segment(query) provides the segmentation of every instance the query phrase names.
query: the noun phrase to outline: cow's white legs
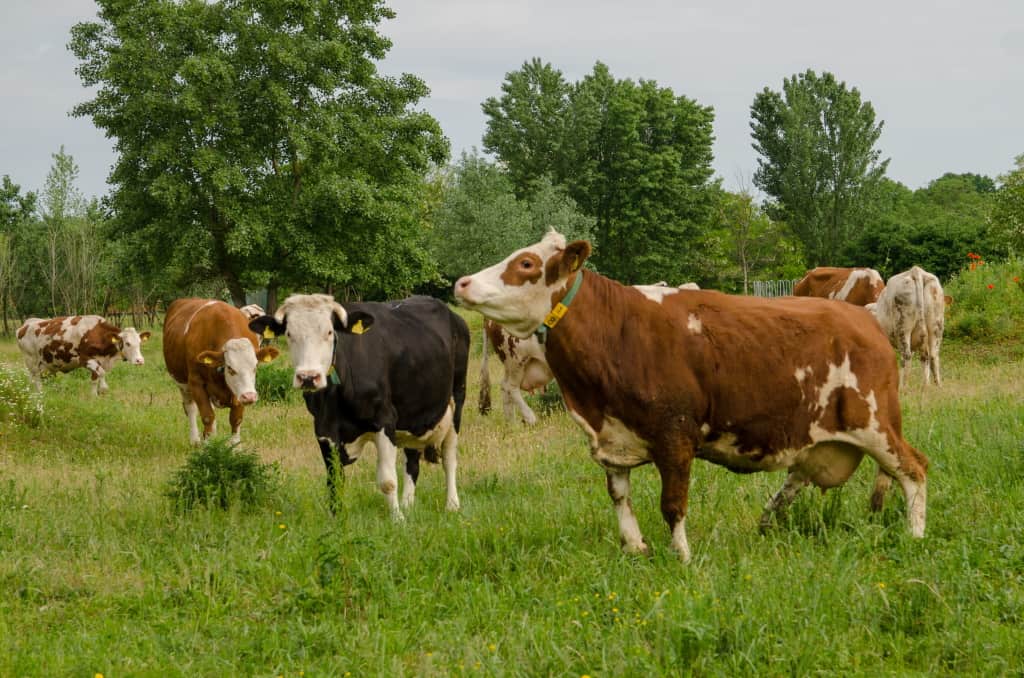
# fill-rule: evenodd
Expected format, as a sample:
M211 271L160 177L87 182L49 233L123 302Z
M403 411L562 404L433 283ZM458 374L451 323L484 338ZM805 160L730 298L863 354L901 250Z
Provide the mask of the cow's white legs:
M378 486L384 495L392 516L397 521L405 520L398 502L398 480L396 468L397 456L397 449L383 429L376 434L375 441L378 453L377 472L377 480Z
M899 386L902 391L908 384L913 360L913 354L911 348L911 338L909 333L905 333L900 339L900 351L901 359L900 382Z
M41 376L44 370L44 365L37 360L26 356L25 361L30 380L34 385L37 391L42 391L42 381Z
M536 424L537 418L535 414L526 402L521 390L515 386L511 386L511 397L519 411L525 423L530 426Z
M773 516L781 515L793 501L797 495L809 481L798 473L791 472L787 476L782 487L765 505L760 521L759 528L762 533L766 532L771 526Z
M446 509L450 511L458 511L461 507L456 485L457 453L458 434L452 426L446 435L442 444L442 464L444 469L446 484Z
M98 395L108 392L108 387L105 378L105 370L96 359L89 359L85 366L91 372L92 388L93 395Z
M926 488L926 479L917 482L907 475L901 475L899 479L906 498L908 524L912 537L923 538L925 530L927 493Z
M191 395L189 388L186 386L178 385L181 392L183 407L185 413L188 419L190 444L194 446L200 445L201 441L198 425L199 409Z
M934 378L936 386L941 386L941 373L938 341L932 348L930 367L932 375Z
M620 533L620 538L623 550L628 553L634 553L649 554L649 548L642 537L637 520L633 511L630 494L631 490L629 469L606 468L607 482L607 490L612 500L619 521ZM683 527L683 538L685 542L685 527Z
M406 459L405 471L402 491L401 506L404 510L412 507L415 501L415 494L417 478L410 473L410 469L415 461L418 469L418 464L421 453L417 450L405 450L404 452Z

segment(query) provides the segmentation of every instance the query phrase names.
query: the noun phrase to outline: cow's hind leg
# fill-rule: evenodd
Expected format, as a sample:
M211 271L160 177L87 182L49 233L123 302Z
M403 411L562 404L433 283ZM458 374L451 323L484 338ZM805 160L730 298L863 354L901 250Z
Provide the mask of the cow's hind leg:
M780 520L788 507L799 493L809 482L803 475L792 470L787 476L783 485L767 503L764 508L759 524L760 533L764 534L771 528L773 516Z
M450 511L457 511L461 508L456 483L458 434L452 426L446 435L442 443L442 465L444 470L446 483L446 509Z
M623 550L627 553L638 553L647 555L651 552L643 538L632 507L631 496L630 468L606 467L607 491L612 501L618 518L620 530L620 540Z
M878 512L883 508L885 498L891 487L892 481L892 477L888 474L879 466L876 475L870 501L870 509L874 512Z
M107 392L108 388L105 378L105 371L96 359L91 359L86 362L85 367L91 372L91 386L93 395L99 395Z
M404 521L404 516L401 511L398 499L398 482L396 466L397 460L397 448L383 428L376 434L375 441L378 453L377 470L377 479L378 487L384 495L393 519L399 522Z
M405 469L405 476L403 486L401 502L401 507L407 509L414 505L416 485L419 476L421 452L422 451L405 447L404 452L406 460Z
M884 449L870 449L866 450L881 467L879 472L893 477L899 482L906 500L908 527L913 537L923 537L925 529L927 492L926 485L927 458L910 445L899 434L888 430L886 437L889 445ZM876 492L880 484L876 475Z

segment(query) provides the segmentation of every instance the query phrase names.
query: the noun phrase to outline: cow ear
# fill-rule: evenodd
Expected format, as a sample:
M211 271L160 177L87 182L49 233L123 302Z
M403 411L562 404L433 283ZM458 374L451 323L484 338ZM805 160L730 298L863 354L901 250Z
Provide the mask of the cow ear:
M149 340L151 336L151 334L149 331L145 331L138 336L140 336L140 340L141 342L145 342Z
M577 240L567 245L562 254L562 271L563 275L568 275L575 272L580 268L591 253L591 246L589 242L582 240Z
M122 346L123 342L122 338L118 335L114 334L116 335L111 335L111 339L110 343L118 347Z
M352 334L360 335L370 330L375 322L374 318L371 314L361 311L353 311L348 314L348 325L338 331L346 332Z
M196 356L196 362L207 367L218 367L224 365L224 355L223 351L206 350Z
M256 355L260 363L268 363L274 360L280 355L280 351L276 348L271 346L260 348Z
M252 319L248 324L249 329L266 339L272 339L285 333L286 327L286 320L279 321L274 316L264 315Z

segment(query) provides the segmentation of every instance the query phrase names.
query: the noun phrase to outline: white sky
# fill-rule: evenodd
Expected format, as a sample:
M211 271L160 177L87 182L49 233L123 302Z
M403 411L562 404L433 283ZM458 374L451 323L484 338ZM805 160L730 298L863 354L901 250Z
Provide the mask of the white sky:
M452 157L481 143L485 122L480 106L485 98L499 95L504 76L535 56L549 62L573 82L588 74L597 60L607 64L615 78L650 79L715 109L715 170L729 189L749 184L757 163L749 135L749 108L756 93L766 86L779 91L784 78L810 68L829 72L862 92L885 125L879 146L890 160L889 176L915 189L948 171L981 173L994 177L1011 169L1014 157L1024 152L1024 0L864 0L840 3L828 0L635 0L631 2L602 0L391 0L398 17L381 27L395 45L381 68L384 73L411 72L425 79L433 93L421 106L436 117L452 143ZM25 190L39 190L61 143L81 167L79 188L88 196L105 194L114 145L86 119L68 117L69 109L89 96L74 73L76 61L66 49L71 24L95 17L93 0L0 0L0 175L7 174Z

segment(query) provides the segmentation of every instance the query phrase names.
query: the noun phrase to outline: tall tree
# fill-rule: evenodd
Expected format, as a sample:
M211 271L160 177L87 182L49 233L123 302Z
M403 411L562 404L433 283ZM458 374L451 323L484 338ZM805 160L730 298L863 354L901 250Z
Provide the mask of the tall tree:
M809 265L834 263L840 257L843 246L865 227L888 163L875 146L882 132L883 122L875 122L875 112L869 101L862 101L860 93L826 72L820 76L810 70L784 80L782 92L766 89L756 95L751 107L753 148L761 155L753 182L775 202L770 205L772 216L786 222L804 243Z
M1014 169L999 177L999 187L995 195L991 218L992 222L992 229L996 239L1007 249L1019 255L1024 254L1024 154L1016 156Z
M235 303L243 303L246 286L320 285L388 295L433 275L419 215L424 175L431 163L446 160L448 145L435 119L412 107L429 92L422 80L406 73L397 78L379 76L375 63L384 57L392 43L377 32L377 24L395 15L378 0L355 0L343 3L314 0L141 1L99 0L99 20L75 25L70 46L80 61L78 72L85 86L98 87L95 97L73 109L76 115L89 117L115 141L119 156L110 178L115 225L155 271L174 271L180 284L199 279L222 278Z

